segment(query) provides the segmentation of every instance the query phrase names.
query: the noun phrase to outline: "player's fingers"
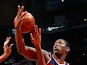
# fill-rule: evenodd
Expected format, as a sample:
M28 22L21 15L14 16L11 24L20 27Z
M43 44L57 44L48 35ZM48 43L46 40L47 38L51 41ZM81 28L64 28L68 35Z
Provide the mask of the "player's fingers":
M25 16L27 13L27 11L23 12L22 12L19 18L21 19L21 18L25 17Z
M21 12L25 11L24 10L24 6L21 6Z
M7 37L5 43L4 41L4 46L8 46L9 43L11 39L11 37Z
M40 27L39 29L39 33L41 36L42 31Z
M38 34L38 27L39 26L35 25L35 33Z
M12 49L14 45L13 43L11 44L10 44L9 48Z
M18 7L17 17L19 17L20 13L21 13L21 9L19 4Z
M32 33L30 33L30 39L33 40L34 40Z

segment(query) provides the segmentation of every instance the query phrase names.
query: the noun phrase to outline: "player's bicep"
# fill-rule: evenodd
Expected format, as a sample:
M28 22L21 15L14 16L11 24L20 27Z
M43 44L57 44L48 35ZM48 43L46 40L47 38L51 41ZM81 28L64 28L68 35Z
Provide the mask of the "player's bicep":
M25 50L23 53L20 53L27 59L36 61L37 60L37 56L35 48L31 47L27 47L26 45Z

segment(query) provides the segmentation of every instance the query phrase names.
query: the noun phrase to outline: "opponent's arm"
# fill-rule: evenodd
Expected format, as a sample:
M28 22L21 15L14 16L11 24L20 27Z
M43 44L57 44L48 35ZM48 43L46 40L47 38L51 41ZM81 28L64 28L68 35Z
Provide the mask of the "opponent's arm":
M24 10L24 6L20 7L19 5L18 7L18 11L16 16L14 20L15 24L14 27L15 25L15 36L16 44L18 52L28 59L36 59L36 50L34 48L26 46L24 41L23 36L21 32L21 19L22 21L24 17L26 13L27 12L22 13Z
M14 24L15 28L15 32L16 32L15 36L16 44L18 52L24 56L25 58L33 60L31 59L36 60L37 60L37 56L35 48L27 46L25 44L22 33L21 32L20 25L21 27L21 19L22 21L24 17L26 13L27 12L22 13L24 10L24 6L20 7L19 5L18 8L18 12L14 20L14 22L16 22L15 26ZM48 53L44 53L44 50L43 53L45 55Z
M41 48L41 29L40 27L38 32L38 28L36 24L34 27L34 31L33 32L35 33L30 33L31 38L31 42L32 42L36 50L37 54L37 61L38 65L46 65L45 59Z
M11 37L7 37L5 42L4 43L4 47L3 45L4 52L0 57L0 63L7 59L10 55L12 51L13 45L15 44L10 44L10 46L8 46L9 43L11 39Z

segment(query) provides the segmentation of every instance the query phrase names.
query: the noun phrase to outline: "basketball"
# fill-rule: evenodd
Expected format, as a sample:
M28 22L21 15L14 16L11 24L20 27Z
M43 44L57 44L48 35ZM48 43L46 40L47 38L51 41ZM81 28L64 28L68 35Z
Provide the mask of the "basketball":
M35 19L32 14L27 12L23 19L24 20L19 21L21 22L21 32L23 33L27 33L31 32L35 24ZM24 12L23 11L23 13L24 13Z
M26 17L21 21L21 32L23 33L27 33L31 32L35 24L35 20L33 16L31 15L33 14L28 13L24 16Z

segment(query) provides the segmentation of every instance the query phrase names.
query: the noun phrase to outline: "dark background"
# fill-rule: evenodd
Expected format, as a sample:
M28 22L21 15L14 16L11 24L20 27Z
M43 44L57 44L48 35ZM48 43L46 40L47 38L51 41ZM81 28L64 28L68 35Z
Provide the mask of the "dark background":
M7 36L12 36L12 39L10 43L13 42L14 42L15 45L13 49L13 52L9 58L2 63L2 65L11 65L15 63L20 63L24 62L27 63L27 61L25 58L18 53L17 53L15 41L14 34L13 35L14 31L13 32L14 27L13 22L17 12L17 6L20 5L24 5L26 10L34 15L36 22L35 22L38 26L42 28L42 48L48 51L52 51L52 47L55 40L59 38L62 38L66 40L70 43L71 49L71 50L66 59L66 61L70 63L70 65L78 65L76 64L83 65L87 65L86 59L87 57L87 18L87 1L85 0L66 0L63 2L60 1L62 0L0 0L0 56L3 52L3 44ZM26 43L26 45L30 45L33 46L28 38L30 37L26 36L30 34L28 34L24 35L24 36ZM35 62L28 61L32 65L32 64L35 65ZM54 26L54 29L50 30L49 31L48 27L53 28ZM55 27L60 27L56 29Z

